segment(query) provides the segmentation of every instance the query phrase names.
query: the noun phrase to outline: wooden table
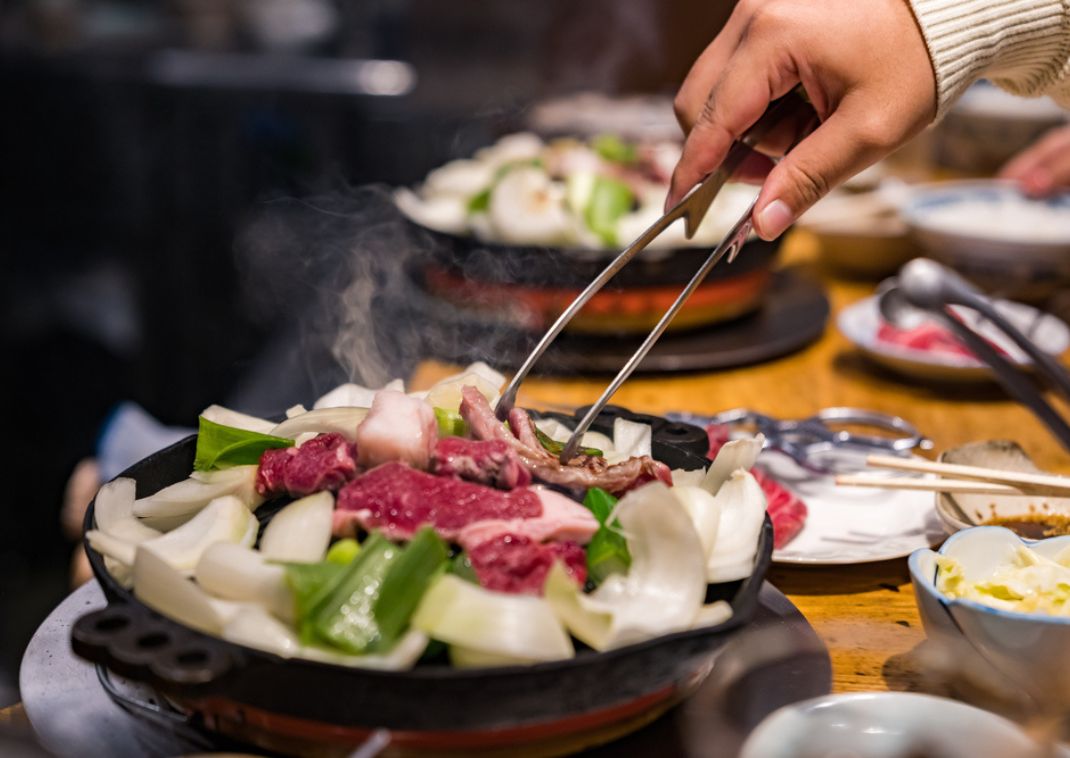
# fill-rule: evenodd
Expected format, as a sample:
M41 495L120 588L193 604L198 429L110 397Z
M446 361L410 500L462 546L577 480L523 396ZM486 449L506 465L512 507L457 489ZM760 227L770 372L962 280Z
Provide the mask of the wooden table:
M823 337L803 351L770 363L711 373L631 378L612 402L640 412L658 413L674 410L710 413L734 407L746 407L786 418L803 418L827 406L856 406L904 416L934 440L936 452L971 441L1012 437L1017 440L1043 469L1066 470L1070 461L1030 412L1012 402L996 386L934 386L909 382L871 365L840 335L834 324L835 314L846 305L873 293L874 283L839 280L818 267L818 242L804 232L795 232L784 244L784 264L799 267L826 282L834 314ZM916 647L926 638L915 605L905 559L871 564L829 568L775 567L768 578L794 602L825 641L832 655L834 691L934 689L924 678ZM542 404L578 406L595 401L607 379L533 378L524 383L519 402L537 408ZM411 384L423 388L456 369L428 361L418 369Z

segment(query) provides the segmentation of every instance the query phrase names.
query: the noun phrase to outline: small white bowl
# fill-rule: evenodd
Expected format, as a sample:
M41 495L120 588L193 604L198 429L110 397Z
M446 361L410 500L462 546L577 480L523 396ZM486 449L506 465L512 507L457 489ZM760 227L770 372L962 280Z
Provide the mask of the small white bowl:
M776 711L759 724L743 746L740 758L809 758L813 756L850 756L854 758L901 758L914 755L937 755L948 758L990 758L1012 756L1042 755L1038 746L1015 724L991 713L953 700L916 693L888 692L830 695L787 706Z
M935 494L935 510L949 534L983 524L993 519L1020 519L1028 521L1037 517L1053 515L1070 517L1070 498L1062 498L1030 495L1008 496L940 493ZM1035 474L1043 473L1019 445L1011 440L996 440L971 443L944 451L939 457L940 462Z
M1010 612L963 599L950 599L937 590L937 552L922 548L911 555L908 564L922 622L931 641L945 651L963 672L977 671L997 675L1007 684L1044 702L1058 706L1065 716L1070 710L1070 618L1047 615ZM1053 558L1070 546L1070 535L1028 543L1003 527L986 526L963 530L951 536L940 549L940 554L956 558L967 576L983 577L992 573L997 566L1013 557L1015 551L1022 543L1046 557Z
M1054 295L1070 278L1070 192L1044 199L1028 199L1010 182L989 180L942 183L916 187L900 211L916 238L932 257L952 267L983 288L1006 297L1035 301Z
M837 318L837 325L842 334L875 361L897 372L914 377L944 381L988 381L992 379L991 369L977 358L914 349L878 340L878 332L883 320L879 309L878 298L874 296L855 303L841 310ZM1039 348L1054 355L1061 355L1070 345L1070 328L1061 320L1025 304L997 300L994 305L1005 317L1033 339ZM1010 360L1022 367L1031 366L1031 361L1019 348L989 326L980 323L973 312L964 310L962 314L965 319L1006 351Z

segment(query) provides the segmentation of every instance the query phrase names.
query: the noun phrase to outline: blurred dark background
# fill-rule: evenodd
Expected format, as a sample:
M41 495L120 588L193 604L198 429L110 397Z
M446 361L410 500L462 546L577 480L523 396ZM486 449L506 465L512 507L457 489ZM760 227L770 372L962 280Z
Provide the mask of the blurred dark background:
M99 430L118 401L133 400L166 424L191 425L202 407L221 400L241 405L243 388L260 386L259 405L276 401L261 388L286 383L289 364L278 360L277 339L315 289L253 306L248 289L264 279L247 275L248 251L235 252L249 225L292 207L296 197L360 197L358 185L414 183L434 166L521 126L530 104L548 96L591 89L609 93L673 92L694 58L723 22L732 3L649 0L364 0L192 0L104 2L77 0L8 1L0 6L0 90L2 94L0 198L3 382L13 468L0 514L0 707L17 699L17 661L36 625L69 590L73 543L59 528L64 489L76 462L92 456ZM290 402L281 391L272 411Z

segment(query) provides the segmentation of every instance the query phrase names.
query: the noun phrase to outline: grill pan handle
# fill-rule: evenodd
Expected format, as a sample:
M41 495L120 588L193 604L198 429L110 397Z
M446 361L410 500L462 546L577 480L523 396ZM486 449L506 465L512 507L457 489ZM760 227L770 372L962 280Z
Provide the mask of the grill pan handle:
M74 624L71 631L72 650L80 657L104 666L122 676L159 686L162 690L203 693L220 681L238 664L233 653L212 638L187 630L144 609L128 603L112 603L107 607L82 616Z

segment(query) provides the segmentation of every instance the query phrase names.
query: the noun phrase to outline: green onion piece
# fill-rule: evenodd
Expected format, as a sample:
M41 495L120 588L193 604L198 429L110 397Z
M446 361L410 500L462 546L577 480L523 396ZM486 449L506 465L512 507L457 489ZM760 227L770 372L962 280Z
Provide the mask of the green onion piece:
M434 576L445 567L448 556L447 545L428 527L417 532L407 547L397 546L376 533L367 539L352 562L346 566L322 563L338 571L317 588L307 593L298 605L299 628L303 642L333 647L355 655L391 649L408 626L409 620Z
M555 456L559 456L564 449L565 444L555 440L540 430L536 426L535 431L536 437L544 449ZM578 450L582 454L591 457L601 457L604 452L596 448L582 447Z
M619 523L608 523L609 517L618 501L616 497L601 488L592 488L587 491L583 503L592 513L601 525L586 548L588 576L595 584L599 584L612 573L626 573L631 564L631 560L626 541L619 531Z
M373 610L379 631L379 638L371 645L371 650L389 650L409 625L409 620L426 591L433 577L444 568L448 559L448 549L446 543L429 527L424 527L417 532L398 558L389 567L383 579Z
M401 554L402 549L379 535L374 535L365 542L355 561L345 568L338 579L311 610L309 627L317 642L355 654L365 653L379 638L379 630L373 610L388 570Z
M595 487L587 490L583 502L584 506L588 508L596 518L600 525L604 525L610 514L618 502L617 498L605 490L600 488Z
M319 563L284 563L286 581L295 598L296 615L298 619L306 618L324 594L324 588L334 583L344 571L344 566L334 563L323 562Z
M284 448L294 446L293 440L227 426L213 422L201 416L199 422L194 469L200 471L208 471L242 465L258 464L261 456L268 449Z
M602 134L592 138L591 147L605 160L618 163L631 164L637 160L638 154L635 145L622 140L619 136L611 134Z
M631 560L626 543L622 535L611 528L603 526L595 533L587 547L587 561L588 577L596 584L600 584L609 576L614 573L626 574L631 564Z
M453 558L450 564L449 572L461 578L474 584L479 584L478 577L474 569L467 553L462 551Z
M471 214L488 211L492 188L488 187L470 198L467 205L467 212Z
M617 221L631 210L635 201L635 197L631 189L624 183L608 177L600 176L595 180L590 199L584 213L586 225L609 246L617 245Z
M467 422L458 413L437 407L435 407L434 411L438 427L439 437L456 436L467 436L469 431Z
M334 543L329 549L325 557L326 562L343 566L350 564L356 557L360 550L360 544L356 539L350 538L345 538Z

